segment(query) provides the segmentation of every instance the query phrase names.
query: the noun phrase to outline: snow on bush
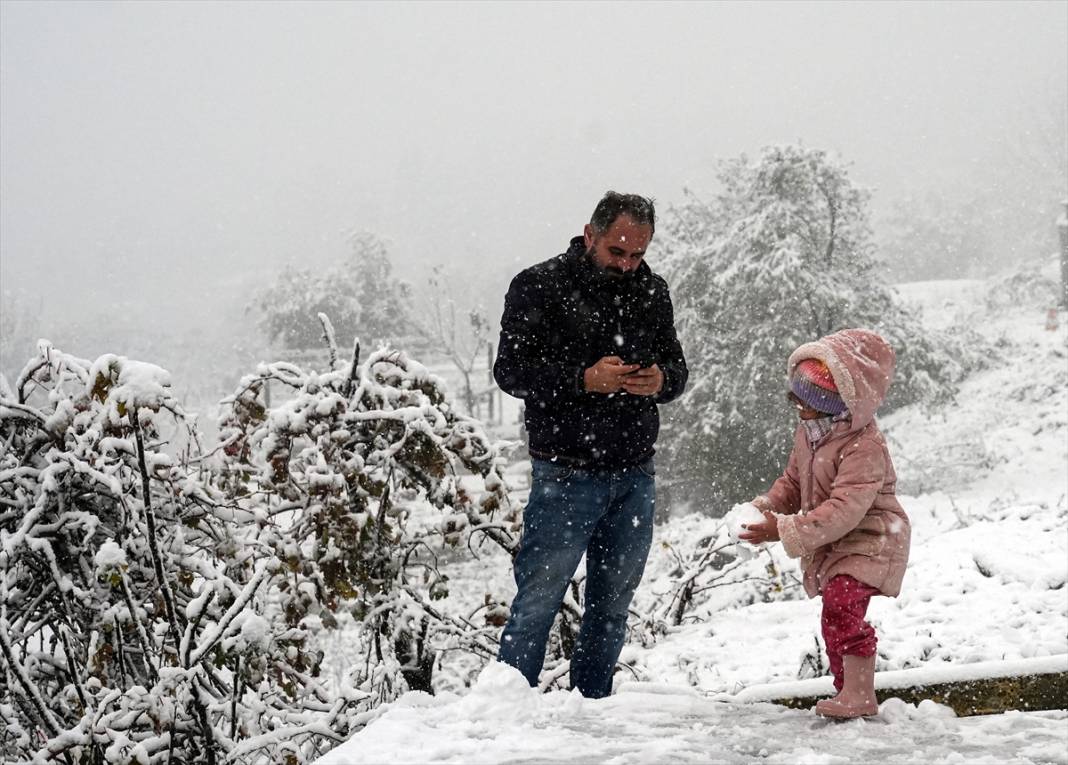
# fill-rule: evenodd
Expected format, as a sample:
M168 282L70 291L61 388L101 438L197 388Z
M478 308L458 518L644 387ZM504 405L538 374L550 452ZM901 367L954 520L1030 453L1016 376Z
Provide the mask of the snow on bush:
M227 401L222 442L207 452L171 392L168 373L156 366L108 354L91 363L42 344L13 385L0 384L0 698L0 759L25 761L100 762L308 762L372 718L374 705L429 680L438 650L456 644L486 656L494 650L493 625L471 623L438 606L448 593L447 578L436 565L445 551L485 542L510 551L515 525L495 449L475 421L456 415L436 379L402 353L381 349L360 366L353 362L319 374L286 364L264 365ZM358 617L364 662L328 692L318 677L322 655L314 638L340 609ZM268 382L275 384L276 405L269 408L260 396Z
M257 542L273 550L288 572L277 603L288 625L335 625L337 611L344 611L360 625L350 654L358 658L351 682L381 702L409 689L433 692L432 675L438 652L458 645L488 658L496 652L494 625L475 625L435 605L449 595L448 578L439 569L439 560L470 539L512 549L518 518L510 506L496 451L476 421L459 414L443 394L441 381L403 353L384 348L374 352L361 367L346 363L324 373L306 372L288 364L263 365L240 383L220 423L223 453L213 481L239 507L258 518ZM482 478L482 498L471 494L465 476ZM275 405L269 411L261 401L269 384Z

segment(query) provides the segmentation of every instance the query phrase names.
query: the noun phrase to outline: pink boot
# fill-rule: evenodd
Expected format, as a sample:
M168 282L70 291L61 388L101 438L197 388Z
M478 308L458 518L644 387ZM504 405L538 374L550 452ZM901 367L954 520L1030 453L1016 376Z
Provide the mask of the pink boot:
M846 655L842 657L843 663L843 688L834 698L821 700L815 706L816 713L825 716L839 718L853 718L878 714L878 704L874 689L875 656L865 657Z

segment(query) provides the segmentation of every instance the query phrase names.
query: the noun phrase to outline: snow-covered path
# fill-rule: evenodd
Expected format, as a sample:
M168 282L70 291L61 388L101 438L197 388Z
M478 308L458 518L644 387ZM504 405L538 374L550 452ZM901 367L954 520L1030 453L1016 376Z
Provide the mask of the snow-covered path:
M491 662L467 696L406 693L378 719L320 761L319 765L354 765L358 763L496 763L512 765L565 762L626 764L667 763L780 763L794 765L822 763L967 763L971 765L1068 763L1068 712L1011 713L957 719L949 709L926 701L917 707L892 698L883 704L878 718L841 722L825 721L810 711L793 710L770 703L742 704L713 701L684 688L635 683L623 685L613 697L593 701L563 690L542 695L528 688L518 672Z

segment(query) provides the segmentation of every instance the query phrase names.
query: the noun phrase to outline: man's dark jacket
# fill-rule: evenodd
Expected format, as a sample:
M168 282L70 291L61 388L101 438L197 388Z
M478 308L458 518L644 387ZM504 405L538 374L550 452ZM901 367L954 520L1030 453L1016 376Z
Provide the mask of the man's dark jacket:
M561 457L561 462L599 467L620 467L638 464L652 456L659 429L658 404L670 401L682 393L689 373L674 327L673 310L667 283L643 261L630 278L614 279L600 270L586 255L583 238L575 237L566 253L528 268L514 278L506 296L494 377L502 390L525 401L525 418L531 452L537 456ZM629 363L658 364L665 377L663 387L655 397L584 392L584 371L605 356L619 356Z

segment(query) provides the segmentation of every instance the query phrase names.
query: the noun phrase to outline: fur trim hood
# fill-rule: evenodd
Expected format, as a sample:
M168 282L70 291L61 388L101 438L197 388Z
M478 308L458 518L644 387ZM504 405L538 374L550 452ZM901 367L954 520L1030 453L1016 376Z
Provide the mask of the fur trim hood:
M806 343L797 348L790 356L787 363L787 380L792 375L798 363L807 358L814 358L823 361L829 369L840 394L851 414L853 429L860 429L873 421L875 413L884 400L893 377L895 354L888 342L875 332L864 329L845 329L826 336L817 341Z

